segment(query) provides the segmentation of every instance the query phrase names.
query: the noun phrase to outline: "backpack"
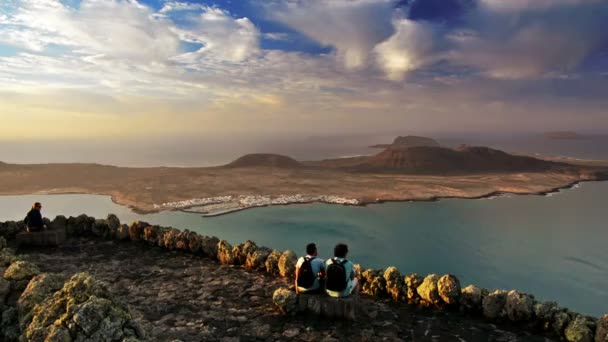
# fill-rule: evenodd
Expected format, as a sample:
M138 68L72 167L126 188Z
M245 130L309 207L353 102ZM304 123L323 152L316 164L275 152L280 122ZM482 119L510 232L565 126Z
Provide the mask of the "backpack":
M316 276L313 271L312 266L312 260L315 258L304 257L304 261L300 268L300 270L297 283L299 287L305 288L307 289L312 287L316 278Z
M340 292L344 291L348 285L346 277L346 271L344 265L347 261L346 260L340 261L334 258L332 263L327 266L326 274L327 272L326 281L326 289L331 291Z

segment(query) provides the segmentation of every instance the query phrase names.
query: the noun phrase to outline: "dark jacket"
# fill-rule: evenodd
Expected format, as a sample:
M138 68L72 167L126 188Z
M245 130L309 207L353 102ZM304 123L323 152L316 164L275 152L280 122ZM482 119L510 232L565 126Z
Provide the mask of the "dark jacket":
M42 216L39 210L31 209L28 213L25 220L27 227L35 229L35 230L39 230L43 229L44 224Z

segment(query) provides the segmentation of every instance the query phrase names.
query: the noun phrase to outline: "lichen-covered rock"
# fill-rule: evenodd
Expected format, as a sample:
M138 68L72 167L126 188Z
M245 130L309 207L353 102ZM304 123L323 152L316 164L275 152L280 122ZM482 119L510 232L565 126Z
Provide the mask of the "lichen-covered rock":
M8 266L18 260L18 256L15 256L14 251L10 248L4 248L0 250L0 267L4 266Z
M180 233L180 230L173 228L169 228L164 232L163 237L163 247L170 250L173 250L177 248L177 240Z
M386 281L384 277L384 270L378 270L368 269L362 273L362 277L364 280L363 285L361 289L362 292L371 296L380 297L387 294L386 285Z
M258 247L253 241L247 240L246 242L233 247L233 253L235 260L235 264L240 265L245 265L249 254L253 254Z
M295 277L295 267L298 259L296 254L290 250L286 250L280 257L278 266L279 268L279 273L281 277L287 278L291 278Z
M535 303L533 307L534 314L540 323L544 325L550 323L558 309L558 304L555 302L544 302L540 303ZM543 328L548 329L548 325Z
M59 274L45 273L33 277L29 282L25 290L19 298L17 305L19 315L20 327L23 329L31 321L31 312L35 305L41 303L55 292L61 289L64 285L65 277Z
M176 249L184 251L189 251L189 243L190 237L192 233L187 229L185 230L180 232L176 238L175 247Z
M98 237L103 237L103 236L107 235L108 229L108 224L106 220L100 219L96 219L98 220L95 220L91 228L91 230L92 234Z
M589 328L587 320L584 316L579 315L573 320L568 324L564 332L565 339L569 342L593 342L594 338L592 330Z
M107 234L104 238L111 239L115 237L117 232L121 225L121 223L119 219L116 215L112 214L109 214L106 219L108 225L108 229Z
M489 294L483 299L482 303L483 313L486 318L494 320L504 317L506 314L505 308L506 304L507 291L501 290L496 290Z
M232 253L232 247L226 240L222 240L218 243L218 247L217 258L220 262L221 263L225 265L232 265L234 262L234 257Z
M20 333L18 322L18 317L17 310L13 307L9 307L3 311L0 322L0 341L17 341L19 337Z
M272 251L271 249L265 247L261 247L257 249L252 253L248 254L246 262L245 267L250 270L254 270L265 269L265 264L266 260Z
M68 220L65 216L61 215L57 216L56 216L50 224L49 227L50 229L55 230L61 231L61 230L65 231L67 228Z
M518 291L513 290L508 292L505 307L507 315L510 320L515 322L520 321L525 321L529 320L533 317L534 311L534 297L530 295L518 292Z
M488 290L480 288L474 285L469 285L461 290L460 306L462 310L470 312L481 312L482 308L482 301L484 297L488 294Z
M449 305L455 305L459 303L461 292L461 286L459 281L454 275L448 274L443 276L439 279L437 283L438 291L439 295L444 302Z
M202 252L203 238L202 236L194 232L191 232L191 234L189 238L189 242L188 247L189 251L194 254L198 254Z
M295 292L285 288L280 288L275 290L273 294L273 303L285 314L292 314L296 312L297 306L297 296Z
M129 227L125 224L123 224L117 228L115 236L117 240L125 240L129 238Z
M603 316L598 320L596 329L595 342L608 342L608 314L607 314Z
M208 237L210 236L203 236L202 239L202 252L207 256L213 258L217 258L217 253L218 251L217 249L220 239L214 236Z
M572 319L570 315L566 309L559 309L554 315L551 324L553 330L557 336L562 336L564 332L564 331Z
M147 227L151 225L146 222L141 221L137 221L132 223L129 227L128 232L130 240L135 242L140 241L143 239L143 234L145 227Z
M281 251L273 250L268 256L265 262L266 272L272 275L279 275L279 261L282 255Z
M424 278L422 283L417 289L417 293L421 298L425 305L441 305L442 301L438 291L438 285L439 277L435 274L431 274Z
M127 309L111 297L106 288L86 273L80 273L75 275L58 291L41 303L33 308L31 321L23 331L23 337L28 340L39 341L47 341L53 338L67 337L66 330L74 341L111 341L120 340L131 337L144 337L135 335L142 329L134 329L136 325Z
M399 271L396 267L391 266L387 268L384 272L383 277L386 283L386 290L388 295L396 301L404 301L407 297L407 289L404 280Z
M149 244L152 245L157 245L158 243L158 238L159 226L157 226L151 225L153 226L148 226L144 227L143 234L143 240Z
M39 268L34 264L30 262L24 261L16 261L10 265L3 275L5 279L18 281L25 280L29 280L33 277L39 274L40 272Z
M417 292L417 288L421 285L424 280L425 279L415 273L410 274L406 275L404 280L407 287L407 297L408 303L413 304L418 304L420 300L420 297Z

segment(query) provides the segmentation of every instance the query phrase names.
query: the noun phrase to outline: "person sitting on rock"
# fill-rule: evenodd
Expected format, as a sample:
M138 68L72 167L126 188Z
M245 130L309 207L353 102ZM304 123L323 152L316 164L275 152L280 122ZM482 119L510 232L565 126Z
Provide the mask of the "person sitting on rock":
M340 243L334 247L334 258L328 259L326 263L326 291L329 296L334 297L347 297L354 293L358 293L358 280L355 273L354 264L346 259L348 251L348 245Z
M44 224L43 219L41 213L42 206L40 202L33 203L34 204L24 220L24 222L26 225L27 232L38 232L46 229L46 225Z
M309 243L306 247L306 256L299 258L299 259L296 265L295 274L295 284L297 293L316 293L320 292L322 288L322 284L321 284L324 273L324 261L318 257L318 251L315 243Z

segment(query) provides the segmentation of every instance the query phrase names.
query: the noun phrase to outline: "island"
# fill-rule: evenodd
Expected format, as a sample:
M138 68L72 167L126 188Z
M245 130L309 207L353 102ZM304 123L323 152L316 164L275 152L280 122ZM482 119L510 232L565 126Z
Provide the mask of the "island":
M575 132L571 131L553 131L549 132L545 132L543 136L547 139L556 140L578 140L583 138L582 136Z
M272 154L249 154L223 166L194 168L164 167L135 168L90 164L48 164L28 165L0 163L0 195L81 193L109 195L115 203L127 206L140 213L147 213L171 210L185 210L208 216L215 216L245 209L266 206L311 203L315 202L358 206L389 201L428 201L444 198L482 198L504 193L523 194L544 194L570 187L580 182L608 179L608 162L554 159L516 155L485 147L464 146L454 149L437 146L409 146L394 144L375 155L312 161L298 161L287 156Z

